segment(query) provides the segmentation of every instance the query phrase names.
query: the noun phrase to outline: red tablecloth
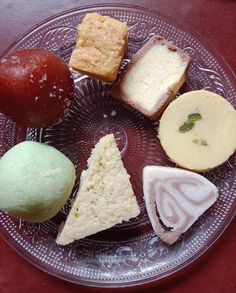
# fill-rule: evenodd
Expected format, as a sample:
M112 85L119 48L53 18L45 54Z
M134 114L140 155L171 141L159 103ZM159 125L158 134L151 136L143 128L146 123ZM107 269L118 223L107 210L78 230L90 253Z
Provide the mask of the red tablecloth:
M208 40L225 58L230 65L234 72L236 72L236 37L235 33L236 23L236 1L232 0L156 0L148 1L137 0L135 1L125 1L125 3L134 4L151 8L177 19L189 26ZM151 284L151 286L132 289L123 289L120 291L139 292L204 292L211 293L223 292L227 293L236 292L236 268L235 264L236 254L235 243L236 245L236 220L234 220L227 229L223 235L208 252L184 271L169 279L160 283ZM64 292L68 293L73 292L120 292L119 290L103 289L96 290L71 284L48 275L34 267L18 255L0 238L0 293L22 293L55 292L60 293ZM88 1L65 0L61 1L49 0L45 1L9 0L1 0L0 5L1 16L0 17L0 52L2 53L14 40L28 29L50 16L56 13L72 8L88 4L101 3L101 1ZM122 1L105 1L108 3L122 3Z

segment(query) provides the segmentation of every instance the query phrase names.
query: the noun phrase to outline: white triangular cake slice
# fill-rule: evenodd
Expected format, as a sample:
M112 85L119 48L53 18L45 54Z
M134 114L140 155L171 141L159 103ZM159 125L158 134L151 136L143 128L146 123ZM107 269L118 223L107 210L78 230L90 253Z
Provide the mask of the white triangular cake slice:
M143 188L146 207L150 221L155 232L163 241L170 245L179 239L180 235L188 230L192 225L216 200L218 196L218 191L215 185L204 177L196 173L176 168L157 166L146 166L143 171Z
M93 150L88 162L88 169L82 172L80 186L70 212L64 225L58 235L56 242L61 245L65 245L85 237L106 229L135 217L140 213L140 210L135 196L129 179L130 177L125 169L122 161L120 152L116 144L113 134L109 134L100 139Z

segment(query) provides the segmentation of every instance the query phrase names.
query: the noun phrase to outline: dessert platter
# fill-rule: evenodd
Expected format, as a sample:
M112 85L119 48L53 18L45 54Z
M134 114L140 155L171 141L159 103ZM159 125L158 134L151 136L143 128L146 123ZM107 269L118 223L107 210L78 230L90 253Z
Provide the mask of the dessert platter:
M12 248L34 265L50 274L71 282L95 287L120 287L137 285L159 280L171 275L188 265L204 253L221 235L234 217L236 208L236 80L231 70L223 58L202 38L174 20L160 14L133 6L98 5L71 10L55 16L34 27L19 39L1 56L0 65L0 223L0 234Z

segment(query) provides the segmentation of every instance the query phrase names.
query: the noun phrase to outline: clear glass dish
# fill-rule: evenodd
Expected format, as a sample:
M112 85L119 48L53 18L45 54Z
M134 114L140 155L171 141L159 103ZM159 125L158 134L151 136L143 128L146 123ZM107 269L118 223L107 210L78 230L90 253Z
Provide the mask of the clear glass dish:
M71 197L74 196L78 188L80 171L85 168L91 149L102 135L113 132L132 182L141 210L140 216L133 220L64 247L56 245L55 240L59 225L69 211L70 203L68 202L58 215L49 221L38 224L32 224L12 218L0 211L0 234L17 252L39 268L58 277L75 283L98 287L118 287L138 285L164 278L180 270L192 262L210 247L223 232L235 214L236 204L236 156L234 155L223 165L204 175L219 188L220 195L217 201L183 236L177 243L169 247L162 242L153 232L148 219L143 200L141 174L144 166L150 164L173 166L161 148L156 133L157 123L149 121L136 111L127 109L109 95L110 85L101 83L86 76L81 76L73 72L76 88L76 100L67 118L57 126L44 129L25 129L16 125L0 113L0 157L16 143L25 140L34 140L43 142L54 146L69 156L76 166L78 178ZM35 47L53 51L67 62L75 43L76 27L86 13L95 11L127 22L129 29L129 43L123 66L132 56L153 34L163 35L190 54L192 59L188 80L179 93L203 88L217 93L229 100L234 107L236 107L235 77L223 58L205 41L199 36L172 19L144 9L132 6L98 5L71 10L51 18L38 25L17 40L4 54L21 49Z

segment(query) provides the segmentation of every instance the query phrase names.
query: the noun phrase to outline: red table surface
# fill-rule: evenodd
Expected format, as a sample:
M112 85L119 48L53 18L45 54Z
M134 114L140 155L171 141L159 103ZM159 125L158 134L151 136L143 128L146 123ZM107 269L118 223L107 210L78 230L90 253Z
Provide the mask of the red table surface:
M158 282L153 283L148 286L122 289L97 289L71 284L51 276L33 266L14 252L1 238L0 241L0 293L26 293L31 292L35 293L44 291L52 293L55 292L59 293L64 292L68 293L75 292L151 292L204 292L213 293L222 292L227 293L236 292L236 251L235 247L236 243L236 221L235 218L221 237L210 250L183 271L162 282ZM236 72L236 36L235 32L236 26L236 0L160 0L144 1L138 0L136 1L125 1L125 3L148 7L156 10L163 14L168 15L187 25L200 34L212 44L224 57L231 67L234 72ZM49 0L40 1L20 0L16 1L12 0L1 0L0 5L0 54L18 37L33 26L45 19L55 14L68 9L85 5L98 3L101 4L101 1L93 1L65 0L61 1ZM122 1L106 1L106 3L122 3Z

